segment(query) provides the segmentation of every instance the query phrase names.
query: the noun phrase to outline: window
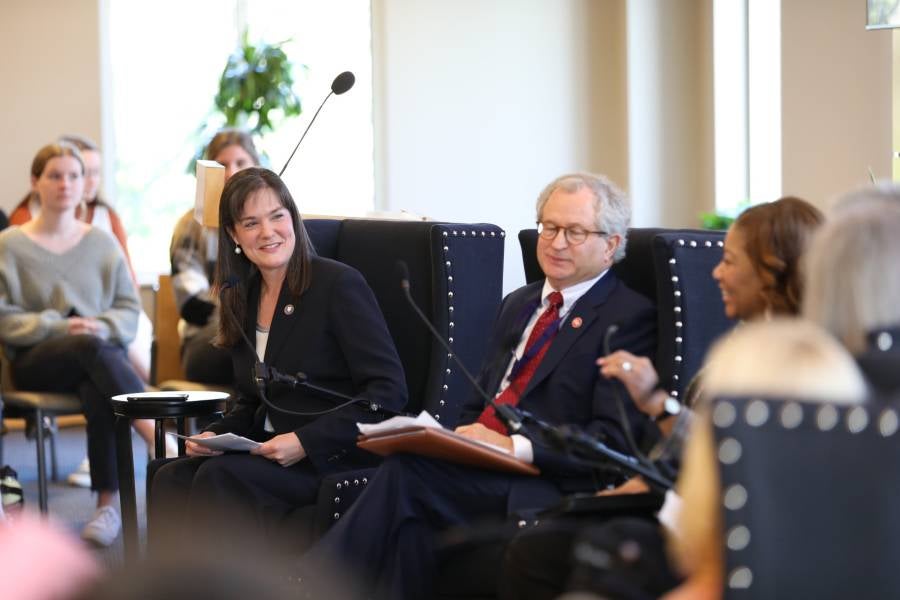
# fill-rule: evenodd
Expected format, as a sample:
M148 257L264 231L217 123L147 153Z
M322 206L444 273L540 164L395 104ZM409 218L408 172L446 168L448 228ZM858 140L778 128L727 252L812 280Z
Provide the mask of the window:
M714 69L716 206L719 213L734 215L745 205L774 200L782 194L781 111L781 89L780 0L717 0L714 4Z
M195 179L185 170L195 150L207 141L198 133L209 119L221 72L246 26L251 41L280 42L294 65L295 89L303 104L303 115L286 121L257 143L268 159L268 166L278 173L338 73L348 69L356 74L356 84L350 93L330 99L284 175L285 181L303 213L361 215L374 208L370 2L366 0L319 1L313 0L159 0L153 3L134 3L127 0L105 0L101 12L105 27L105 113L106 187L128 230L131 255L142 282L153 281L158 273L169 271L168 244L176 220L193 205Z

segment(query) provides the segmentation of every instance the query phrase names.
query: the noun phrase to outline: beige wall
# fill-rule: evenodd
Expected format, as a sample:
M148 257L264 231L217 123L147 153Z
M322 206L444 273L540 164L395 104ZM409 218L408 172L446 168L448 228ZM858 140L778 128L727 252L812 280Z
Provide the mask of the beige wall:
M629 0L627 17L629 62L628 66L631 191L634 205L634 221L635 226L698 227L698 213L714 208L712 49L712 0Z
M80 133L101 140L100 47L98 0L36 0L32 2L19 2L4 0L0 6L0 79L5 90L0 98L0 141L0 189L5 190L0 200L0 207L8 212L28 190L30 163L36 151L63 133Z
M505 289L515 288L524 281L516 235L519 229L534 226L534 202L543 185L562 172L585 170L605 172L622 185L628 184L624 0L455 0L373 0L374 81L376 110L376 200L378 208L416 212L439 220L494 222L507 230Z
M891 179L891 34L890 30L866 31L864 5L860 0L782 0L782 56L783 190L785 194L797 194L824 207L836 195L869 181L867 168L871 167L878 179Z

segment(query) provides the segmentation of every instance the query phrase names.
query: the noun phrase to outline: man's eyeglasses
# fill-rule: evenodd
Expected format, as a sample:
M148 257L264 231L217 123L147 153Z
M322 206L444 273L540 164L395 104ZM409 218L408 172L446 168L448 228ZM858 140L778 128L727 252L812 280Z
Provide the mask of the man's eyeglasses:
M564 236L567 242L572 245L578 245L584 243L590 234L595 234L601 236L610 235L606 231L591 231L577 226L571 227L561 227L553 224L537 222L537 230L540 237L546 240L554 240L560 231L564 231Z

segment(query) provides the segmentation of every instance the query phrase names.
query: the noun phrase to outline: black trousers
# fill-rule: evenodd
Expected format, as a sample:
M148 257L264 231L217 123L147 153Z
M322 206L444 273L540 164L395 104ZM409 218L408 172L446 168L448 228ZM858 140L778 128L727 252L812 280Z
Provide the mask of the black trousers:
M394 454L385 460L355 503L301 561L301 575L315 597L337 597L327 586L323 573L339 573L341 578L357 577L360 589L371 591L373 585L379 598L412 599L432 597L437 567L438 534L450 528L481 523L495 523L509 514L511 496L524 484L536 493L528 495L547 503L560 496L556 486L539 478L487 471L405 454Z
M229 350L213 346L212 342L217 332L217 323L213 320L212 322L185 340L182 346L182 365L188 380L203 383L217 385L232 385L234 376L231 354Z
M78 393L87 422L86 430L88 457L90 462L91 488L96 491L114 491L118 489L114 427L115 420L110 401L111 396L144 391L143 383L130 365L124 348L91 335L80 334L52 338L18 353L11 366L18 387L36 391Z
M214 457L189 457L166 461L154 461L148 471L148 478L152 473L152 485L148 485L148 535L151 552L164 552L172 544L182 545L191 539L198 539L220 551L226 549L247 552L248 548L259 548L278 553L295 551L308 545L308 533L302 525L296 527L286 522L296 509L316 503L321 476L306 459L288 468L262 457L243 453L233 453Z

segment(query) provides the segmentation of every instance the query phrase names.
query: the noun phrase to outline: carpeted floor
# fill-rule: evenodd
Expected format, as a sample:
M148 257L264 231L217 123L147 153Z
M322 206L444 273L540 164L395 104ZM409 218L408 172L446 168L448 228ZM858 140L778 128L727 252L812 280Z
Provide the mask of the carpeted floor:
M57 451L60 482L48 481L49 516L61 523L76 535L92 514L96 505L96 497L90 490L68 486L65 482L66 475L75 470L86 455L85 431L83 426L60 427L57 443ZM26 509L38 511L37 461L35 441L26 439L23 430L12 430L3 436L3 462L11 466L17 471L24 489ZM133 435L133 450L135 458L135 473L137 496L138 520L143 544L145 523L145 502L146 446L138 436ZM108 548L95 550L98 560L109 568L121 565L123 553L121 533L115 543Z

